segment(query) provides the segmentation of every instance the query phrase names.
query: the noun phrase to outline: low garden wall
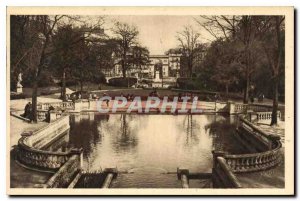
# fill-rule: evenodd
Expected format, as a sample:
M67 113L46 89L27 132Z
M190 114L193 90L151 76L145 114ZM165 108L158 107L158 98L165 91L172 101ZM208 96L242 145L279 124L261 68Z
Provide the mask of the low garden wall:
M212 171L212 180L213 188L241 188L242 186L232 171L230 165L229 167L226 161L223 157L220 157L215 154L214 157L214 161Z
M282 158L280 151L282 145L280 141L280 136L263 131L246 119L246 115L244 116L240 116L237 127L236 137L244 146L251 153L247 154L231 154L224 152L217 151L219 152L213 151L213 163L212 176L213 186L217 188L237 188L241 187L238 181L233 173L237 174L242 173L246 173L250 172L261 171L272 168L276 166L282 162Z
M51 177L43 187L46 188L67 188L72 181L73 181L77 174L79 174L81 170L81 162L80 155L75 155L77 154L73 155L72 155L64 165Z
M66 152L54 152L43 150L42 149L50 144L57 139L64 133L69 129L69 116L63 116L61 118L34 132L30 135L21 137L18 142L17 159L20 163L31 168L39 170L45 170L56 171L64 164L74 155L82 155L82 150L75 149L69 150Z

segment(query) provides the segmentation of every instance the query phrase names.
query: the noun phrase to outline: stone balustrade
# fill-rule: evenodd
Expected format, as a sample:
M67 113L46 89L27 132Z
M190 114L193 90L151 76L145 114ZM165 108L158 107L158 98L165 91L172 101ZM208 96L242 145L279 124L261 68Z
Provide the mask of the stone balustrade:
M229 166L224 158L216 155L214 155L214 162L212 172L212 179L213 187L216 188L241 188L242 186L239 182L235 175L233 173L230 166Z
M54 107L55 108L59 108L63 110L74 110L75 104L74 102L69 101L67 102L57 102L43 103L39 103L37 107L38 110L48 110L50 106Z
M248 104L238 103L230 102L229 100L228 105L229 110L228 108L230 114L240 114L245 113L249 110L256 112L268 112L272 111L272 107L271 105L253 104Z
M272 112L256 112L255 115L256 115L256 119L257 121L264 120L271 120L272 118ZM277 118L281 119L281 115L282 116L280 111L278 111L277 114Z
M227 154L224 155L224 159L225 159L227 164L230 168L232 172L236 173L249 172L260 171L268 169L273 167L277 165L281 162L281 156L280 152L281 144L282 143L278 142L277 147L269 151L264 152L260 153L248 154L237 155Z
M39 122L47 120L47 115L50 115L49 119L50 121L51 122L61 117L62 115L62 111L60 110L51 110L51 111L39 109L38 111L37 109L37 118Z
M216 188L237 188L241 187L234 173L246 173L250 172L261 171L272 168L276 166L281 163L282 159L281 152L280 150L282 146L279 135L270 134L262 130L246 119L246 115L239 117L237 127L236 138L252 153L246 154L230 154L225 152L219 151L213 151L213 163L212 176L213 186ZM256 112L255 115L260 115L257 119L267 119L271 118L271 112ZM240 105L240 107L236 107L240 110L249 109L244 105ZM257 108L250 108L256 110L261 108L256 106L254 106ZM250 120L252 119L250 115Z
M67 188L72 181L75 177L81 170L81 164L80 166L81 161L80 156L75 154L70 157L67 162L66 161L62 167L50 178L44 186L44 188Z
M37 120L40 121L45 121L46 120L48 111L47 110L39 109L37 111Z
M238 135L242 142L246 142L245 144L250 147L249 151L255 152L248 154L230 154L222 152L215 153L213 151L214 159L219 156L224 158L227 164L230 168L232 172L237 173L247 172L260 171L271 168L277 165L281 162L281 158L280 149L282 145L280 141L280 137L276 135L267 133L263 131L242 117L239 118L237 137ZM259 145L263 145L265 146L254 147Z
M251 149L247 150L249 151L260 152L273 149L275 144L279 141L280 141L280 137L279 136L274 134L268 133L260 129L260 128L249 121L242 117L241 116L238 120L237 127L236 137L245 141L250 145Z
M21 142L26 145L33 148L40 149L53 141L63 133L67 131L70 128L69 123L69 116L64 116L59 119L53 122L48 124L40 129L34 132L33 133L32 135L25 138L20 141Z
M265 112L272 111L272 106L270 105L254 104L248 104L247 109L247 110L251 110L255 112Z
M42 149L50 144L58 138L69 129L69 116L64 116L59 119L32 133L32 135L26 136L21 137L18 143L18 151L17 157L18 161L27 166L32 168L44 170L56 170L58 169L69 160L70 157L74 155L78 155L82 154L82 150L73 149L66 152L54 152L42 150Z

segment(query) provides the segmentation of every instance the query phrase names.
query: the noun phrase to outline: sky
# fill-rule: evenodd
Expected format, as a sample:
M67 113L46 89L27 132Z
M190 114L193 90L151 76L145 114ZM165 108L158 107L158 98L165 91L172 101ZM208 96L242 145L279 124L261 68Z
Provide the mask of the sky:
M125 22L131 25L137 26L139 33L138 40L141 45L147 47L149 50L151 55L164 54L168 49L177 47L179 44L176 38L177 33L183 30L185 26L190 25L194 27L194 29L199 31L201 35L198 41L204 43L208 42L213 39L208 33L195 22L194 18L199 18L199 16L172 16L164 15L162 16L132 15L130 16L105 16L105 22L104 26L105 28L105 32L110 35L111 33L110 29L112 28L115 21Z

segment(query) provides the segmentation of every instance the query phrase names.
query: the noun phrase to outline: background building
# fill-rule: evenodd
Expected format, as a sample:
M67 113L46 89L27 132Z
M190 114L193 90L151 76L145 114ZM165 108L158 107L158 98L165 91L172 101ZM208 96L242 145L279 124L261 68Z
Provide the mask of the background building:
M138 66L136 65L132 65L127 71L127 76L132 77L136 77L139 79L154 79L156 70L157 71L159 71L160 75L159 79L163 78L167 78L166 79L170 77L173 78L179 77L181 55L179 54L170 54L166 55L149 55L149 60L147 64L145 65ZM110 69L106 69L103 73L105 74L105 76L109 78L114 77L122 77L122 68L120 64L116 61L115 63L117 63L114 67Z

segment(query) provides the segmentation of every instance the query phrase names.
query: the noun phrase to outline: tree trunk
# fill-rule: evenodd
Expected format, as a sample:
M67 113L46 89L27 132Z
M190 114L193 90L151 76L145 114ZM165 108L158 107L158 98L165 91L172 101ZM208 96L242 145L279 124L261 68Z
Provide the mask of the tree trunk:
M123 59L122 64L122 72L123 78L126 78L126 71L125 66L125 62Z
M246 83L244 91L244 98L243 102L244 104L248 104L249 96L249 92L250 78L248 70L248 66L247 68L246 77Z
M192 67L192 63L190 57L188 60L189 76L191 79L193 74L192 69L193 71Z
M80 89L82 93L83 90L83 80L80 80Z
M33 84L32 99L32 114L30 115L31 119L29 120L31 120L35 123L37 123L37 96L38 86L37 79L38 78L34 79Z
M278 102L278 94L279 76L279 71L281 63L281 56L283 49L282 45L281 40L280 23L281 24L279 16L276 16L275 19L276 24L275 24L277 44L277 52L275 59L274 57L274 62L275 66L273 66L274 78L274 83L273 100L272 117L271 121L271 125L275 125L277 124L277 120Z
M63 101L66 101L66 80L65 73L65 69L63 69L62 82L62 92L61 97Z
M278 103L278 88L279 76L276 76L274 79L274 84L273 99L272 117L271 121L271 125L276 125L277 123L277 119Z
M226 89L226 95L228 98L229 88L229 84L227 84L225 85Z

